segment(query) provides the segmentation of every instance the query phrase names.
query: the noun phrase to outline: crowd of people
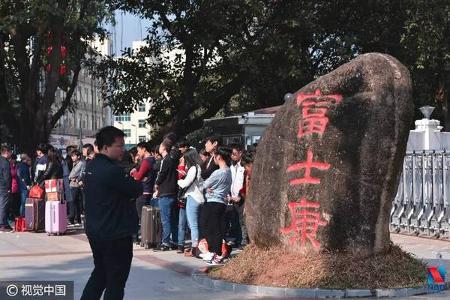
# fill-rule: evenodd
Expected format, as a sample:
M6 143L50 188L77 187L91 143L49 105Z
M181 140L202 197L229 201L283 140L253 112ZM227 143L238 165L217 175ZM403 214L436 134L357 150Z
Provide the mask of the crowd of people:
M244 203L252 165L254 150L244 151L243 146L238 144L223 146L219 136L208 137L204 142L204 148L197 150L184 139L177 141L175 135L169 134L157 145L150 142L141 142L130 150L122 152L116 163L128 175L142 186L142 192L135 199L137 224L140 225L142 206L149 205L160 208L162 228L162 236L160 244L155 247L153 251L164 251L175 250L179 253L189 253L191 257L202 257L211 264L220 264L223 259L221 255L223 241L236 248L242 248L249 242L244 217L245 208ZM2 146L0 162L0 231L11 231L14 218L25 215L25 204L29 189L35 184L43 186L45 179L64 179L65 200L68 205L68 226L79 226L84 223L86 200L84 189L84 180L86 167L98 152L96 145L86 144L80 149L75 146L66 147L66 155L64 159L61 151L47 144L39 144L36 149L34 164L28 154L22 154L19 161L7 146ZM205 254L198 250L199 242L203 237L207 241L209 252ZM139 226L134 239L139 243ZM190 244L186 243L188 233Z
M158 206L161 212L162 232L161 242L153 251L164 251L175 250L179 253L189 253L195 257L202 257L211 264L220 264L223 259L221 252L223 241L237 248L242 248L249 242L244 217L244 206L246 190L251 172L254 150L244 151L243 146L238 144L232 144L228 146L221 146L221 137L215 136L208 137L205 141L204 148L199 151L193 147L184 139L176 143L175 136L168 134L160 144L155 146L148 142L140 142L136 148L128 151L128 165L122 160L122 165L135 180L142 183L143 193L136 200L136 210L140 224L142 207L146 205ZM200 253L198 246L202 238L206 239L209 249L209 253ZM185 243L187 231L190 235L190 244Z
M81 191L85 165L95 155L94 148L90 143L83 146L83 155L78 151L76 146L70 146L66 148L67 156L64 158L61 151L48 144L39 144L36 149L34 163L28 154L21 154L19 162L17 155L13 153L8 146L1 146L0 171L0 231L5 232L13 231L12 225L16 217L25 217L25 205L30 189L33 185L39 185L42 189L46 180L53 179L64 179L65 200L68 204L68 224L74 226L81 225L83 213L82 196Z
M245 151L240 144L222 145L220 136L207 137L199 150L191 146L186 139L177 139L174 134L167 134L160 143L141 142L133 149L124 151L124 132L110 125L98 131L94 145L86 144L80 149L75 146L68 146L64 158L60 150L46 144L38 144L33 161L28 154L20 154L20 159L6 146L1 146L0 167L0 231L11 231L14 218L24 216L28 192L34 185L44 186L45 181L51 179L63 179L65 199L68 212L68 227L84 226L93 254L95 267L84 289L82 299L99 299L105 290L105 299L123 297L125 285L131 265L133 242L140 242L142 210L144 206L159 207L162 238L153 251L168 251L172 250L205 260L210 265L221 265L226 255L222 252L224 245L241 248L249 243L245 222L245 201L251 175L255 146ZM206 241L207 251L203 248L200 252L201 241Z

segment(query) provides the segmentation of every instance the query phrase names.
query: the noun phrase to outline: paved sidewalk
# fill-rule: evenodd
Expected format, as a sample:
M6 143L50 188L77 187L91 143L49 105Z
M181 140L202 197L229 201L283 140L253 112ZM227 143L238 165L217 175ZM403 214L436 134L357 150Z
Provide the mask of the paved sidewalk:
M63 236L48 236L44 233L0 233L0 280L67 280L74 281L75 287L75 299L79 299L83 288L93 268L93 264L90 249L84 234L70 234ZM135 246L133 263L127 285L125 299L135 300L144 299L241 299L262 299L255 296L241 295L223 291L216 291L202 287L193 282L190 276L193 269L206 266L201 260L186 257L173 251L156 253L150 250L145 250L139 246ZM392 235L394 242L400 245L406 250L431 263L444 263L450 271L450 242L438 241L398 235ZM411 297L410 299L450 299L450 292L446 292L436 295L432 295ZM436 251L443 255L441 260L436 260Z

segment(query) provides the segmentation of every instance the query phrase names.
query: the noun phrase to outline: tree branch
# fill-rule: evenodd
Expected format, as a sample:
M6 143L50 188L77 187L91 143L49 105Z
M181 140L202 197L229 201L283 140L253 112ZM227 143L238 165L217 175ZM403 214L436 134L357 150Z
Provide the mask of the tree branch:
M73 78L70 86L65 98L62 103L61 106L51 118L51 126L54 127L58 121L65 113L68 108L71 104L71 100L78 82L78 77L81 70L81 66L78 66L74 71Z

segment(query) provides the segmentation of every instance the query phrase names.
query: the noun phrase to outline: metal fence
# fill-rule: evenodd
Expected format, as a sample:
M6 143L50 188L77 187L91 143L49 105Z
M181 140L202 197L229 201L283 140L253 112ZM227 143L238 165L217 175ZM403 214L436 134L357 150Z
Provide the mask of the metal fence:
M450 152L436 151L424 151L420 152L408 152L404 159L404 163L400 181L396 196L394 200L390 216L391 221L390 226L391 231L419 235L430 236L440 238L450 238L450 218L449 213L450 193Z

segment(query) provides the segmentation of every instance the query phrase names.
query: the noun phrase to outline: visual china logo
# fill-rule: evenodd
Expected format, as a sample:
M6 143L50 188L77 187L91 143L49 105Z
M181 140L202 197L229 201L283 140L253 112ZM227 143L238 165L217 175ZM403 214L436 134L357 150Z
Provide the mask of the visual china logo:
M428 270L428 275L427 279L428 285L428 289L437 292L441 291L445 289L445 281L446 271L444 267L445 266L434 267L436 266L432 266L427 268Z

